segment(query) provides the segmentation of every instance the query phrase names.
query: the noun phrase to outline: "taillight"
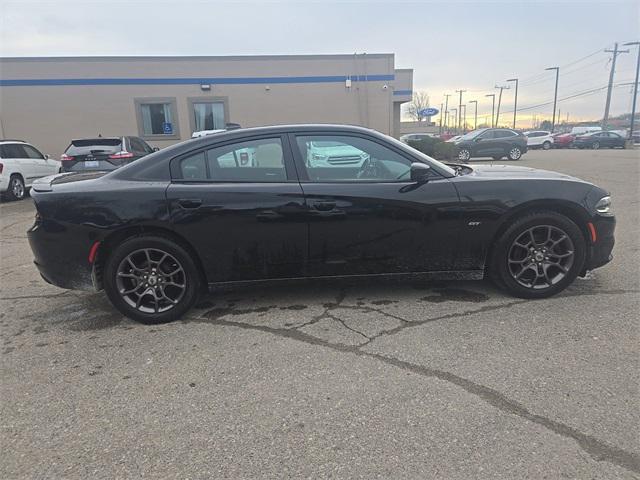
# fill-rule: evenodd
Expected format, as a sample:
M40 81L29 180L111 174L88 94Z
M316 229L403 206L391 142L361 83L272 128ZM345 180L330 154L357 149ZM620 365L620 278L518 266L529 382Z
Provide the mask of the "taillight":
M121 151L114 154L110 154L108 158L113 159L121 159L132 158L133 154L129 152L123 151Z
M72 156L66 155L68 154L63 153L60 158L61 161L69 161L74 160L74 157Z

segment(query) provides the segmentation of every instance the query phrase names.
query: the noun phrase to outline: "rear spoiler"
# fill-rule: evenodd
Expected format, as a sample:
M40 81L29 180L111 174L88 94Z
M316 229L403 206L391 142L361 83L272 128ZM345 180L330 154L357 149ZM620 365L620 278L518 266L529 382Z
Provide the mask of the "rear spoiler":
M53 191L53 185L100 178L110 171L97 171L95 172L66 172L40 178L35 180L32 185L32 189L37 192L49 192Z

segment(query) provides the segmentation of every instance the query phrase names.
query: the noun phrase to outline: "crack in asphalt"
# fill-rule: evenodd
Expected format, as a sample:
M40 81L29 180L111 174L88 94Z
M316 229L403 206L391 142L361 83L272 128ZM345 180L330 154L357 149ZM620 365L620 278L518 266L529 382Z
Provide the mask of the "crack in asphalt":
M219 310L215 309L188 321L215 325L233 327L267 333L313 345L328 348L336 351L374 359L384 363L427 378L435 378L457 386L488 404L503 412L514 415L541 426L550 431L563 437L573 439L581 449L596 461L605 461L640 474L640 456L609 444L563 423L529 411L526 407L494 389L477 383L449 372L411 363L400 359L362 350L362 348L383 335L392 335L412 326L416 326L431 322L457 317L463 317L506 308L529 301L519 300L504 304L488 306L459 313L452 313L420 321L412 322L402 319L404 323L393 329L381 332L377 335L370 337L346 325L344 321L329 311L339 308L346 308L368 312L377 311L385 316L386 312L368 307L348 306L341 305L347 294L342 289L335 302L330 304L326 304L324 312L314 317L311 321L293 328L278 328L261 325L257 325L224 319ZM303 332L300 328L316 323L324 318L330 318L336 320L346 328L368 339L366 343L355 345L348 345L333 343ZM635 291L618 290L610 294L630 293Z

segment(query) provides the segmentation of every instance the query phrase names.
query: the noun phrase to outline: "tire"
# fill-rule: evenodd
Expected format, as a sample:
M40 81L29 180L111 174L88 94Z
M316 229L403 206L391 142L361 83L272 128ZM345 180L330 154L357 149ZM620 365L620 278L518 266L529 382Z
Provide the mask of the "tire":
M10 177L8 189L6 195L9 200L22 200L26 195L26 188L23 180L21 176L15 174Z
M471 153L469 149L467 148L461 148L458 153L458 159L462 161L464 163L468 163L471 157Z
M522 151L520 147L516 145L513 145L509 150L507 154L509 160L515 161L519 160L522 156Z
M201 281L195 262L189 253L175 242L167 238L159 236L140 236L128 239L117 246L107 259L104 271L103 283L107 296L116 309L129 318L145 324L156 324L170 322L178 319L191 308L196 301L200 290Z
M591 144L591 148L595 150L598 150L600 147L600 143L596 141Z
M568 287L583 269L586 257L586 240L579 227L566 216L551 211L539 211L530 213L513 222L499 238L496 243L489 264L489 276L497 285L502 287L513 296L530 299L546 298L556 294ZM536 240L535 251L531 251L532 244L526 245L526 241L532 239Z
M547 150L551 149L551 142L547 141L545 141L542 146L543 150Z

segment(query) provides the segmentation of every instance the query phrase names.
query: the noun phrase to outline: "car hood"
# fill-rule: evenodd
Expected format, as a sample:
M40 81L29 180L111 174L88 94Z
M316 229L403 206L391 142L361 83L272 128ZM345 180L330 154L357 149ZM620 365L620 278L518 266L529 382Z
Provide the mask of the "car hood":
M468 175L477 177L501 179L560 179L578 181L583 182L583 181L569 175L557 172L527 167L508 165L478 165L472 167L472 172Z

